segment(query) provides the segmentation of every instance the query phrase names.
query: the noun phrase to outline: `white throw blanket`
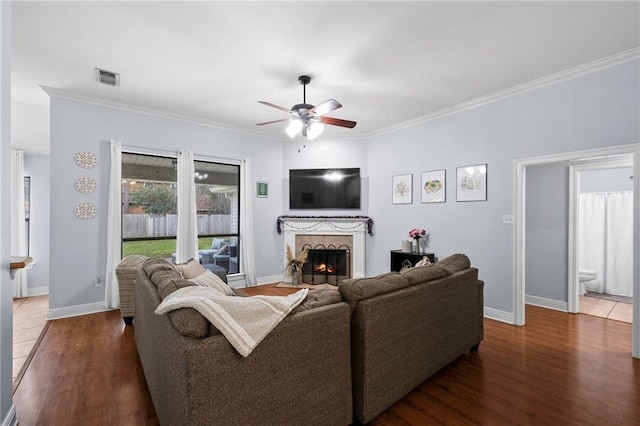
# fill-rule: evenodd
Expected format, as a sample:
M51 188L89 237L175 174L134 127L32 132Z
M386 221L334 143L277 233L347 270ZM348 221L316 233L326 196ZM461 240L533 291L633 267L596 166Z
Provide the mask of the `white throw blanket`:
M286 296L265 296L239 297L222 295L209 287L191 286L176 290L161 302L154 312L159 315L184 307L194 308L212 323L227 339L230 343L242 356L247 357L260 342L298 305L306 298L309 289L303 289L293 294Z

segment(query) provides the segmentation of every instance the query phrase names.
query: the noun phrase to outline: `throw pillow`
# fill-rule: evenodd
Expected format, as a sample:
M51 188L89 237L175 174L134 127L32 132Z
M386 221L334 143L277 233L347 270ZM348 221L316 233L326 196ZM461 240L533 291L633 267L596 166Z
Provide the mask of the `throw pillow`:
M192 279L202 274L207 270L195 259L190 259L189 261L183 264L179 264L175 265L176 269L180 272L182 277L185 279Z
M213 289L222 294L229 296L233 296L234 294L233 290L219 277L210 270L206 270L205 272L197 277L188 280L198 285L208 287Z
M217 255L228 254L229 250L229 246L228 244L224 244L224 245L220 247L220 248L216 254Z
M429 265L431 263L430 259L426 256L424 256L423 259L422 259L415 264L415 267L420 267Z

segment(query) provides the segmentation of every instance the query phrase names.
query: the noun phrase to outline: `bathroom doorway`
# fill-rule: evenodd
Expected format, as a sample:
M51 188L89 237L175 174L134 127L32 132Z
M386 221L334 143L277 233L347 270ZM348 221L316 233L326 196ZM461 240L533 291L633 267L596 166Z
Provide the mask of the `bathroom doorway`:
M568 161L570 165L577 166L587 161L603 160L628 155L632 157L634 176L640 175L640 143L598 148L586 150L518 159L514 161L515 188L514 201L515 206L514 217L514 244L515 248L514 259L514 309L513 324L525 326L525 300L527 240L526 224L527 194L527 171L529 167ZM570 222L567 230L569 239L568 262L569 267L565 269L568 276L566 311L577 313L578 297L578 283L577 232L576 220ZM633 236L633 295L640 295L640 275L638 265L640 261L640 197L637 196L640 189L638 179L633 179L634 190L633 207L634 211L633 220L633 227L630 231ZM640 358L640 304L636 297L632 307L633 318L631 355L636 358ZM569 172L569 182L573 197L568 197L570 213L577 208L575 185L577 178L577 174Z
M629 155L574 162L570 167L570 199L573 206L569 213L569 223L574 232L573 238L569 237L569 312L582 313L632 323L633 313L633 222L633 157Z

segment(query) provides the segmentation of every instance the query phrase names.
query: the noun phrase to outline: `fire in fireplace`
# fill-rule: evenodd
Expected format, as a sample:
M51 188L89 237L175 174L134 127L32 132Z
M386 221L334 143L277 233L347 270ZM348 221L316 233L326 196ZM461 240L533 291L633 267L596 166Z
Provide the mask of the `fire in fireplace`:
M333 245L325 246L321 244L312 247L306 243L303 247L308 249L308 257L303 267L303 282L314 284L329 283L337 286L339 281L350 277L350 254L348 246L344 245L337 247Z

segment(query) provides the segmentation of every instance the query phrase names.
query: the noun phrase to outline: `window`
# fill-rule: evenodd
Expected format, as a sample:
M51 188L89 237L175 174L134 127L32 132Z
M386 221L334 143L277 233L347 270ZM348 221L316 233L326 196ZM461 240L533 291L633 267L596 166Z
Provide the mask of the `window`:
M240 205L239 200L240 166L213 162L194 161L195 175L197 221L199 254L201 263L208 269L224 269L230 274L239 273L239 211Z
M171 158L151 155L126 153L122 152L122 179L121 186L122 216L122 257L134 254L140 254L152 257L163 257L170 261L175 260L177 220L177 175L174 165L176 160Z
M177 162L175 158L122 152L122 256L141 254L153 257L163 257L175 264L177 225ZM240 209L239 194L240 165L194 160L199 260L204 267L211 270L226 270L228 274L239 273L239 229Z

